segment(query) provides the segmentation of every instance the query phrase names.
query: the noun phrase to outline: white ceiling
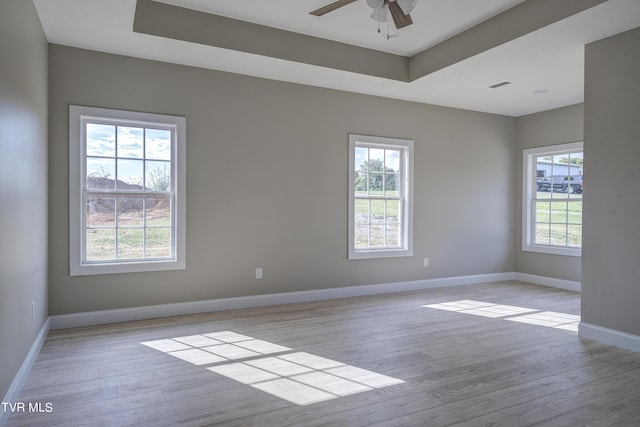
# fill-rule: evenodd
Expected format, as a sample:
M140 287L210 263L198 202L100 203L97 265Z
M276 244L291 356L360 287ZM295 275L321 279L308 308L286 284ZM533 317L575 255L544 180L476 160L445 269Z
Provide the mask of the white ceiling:
M640 26L640 0L610 0L585 11L447 67L409 83L318 66L132 32L136 0L34 0L47 40L51 43L297 83L385 97L513 116L518 116L583 102L583 65L585 44ZM160 0L165 3L281 29L405 56L412 56L523 2L523 0L419 0L416 8L411 14L414 24L402 30L399 36L388 40L377 35L377 24L369 18L371 11L364 0L360 0L322 17L311 16L308 12L332 2L327 0ZM491 89L487 86L507 80L513 84L497 89Z

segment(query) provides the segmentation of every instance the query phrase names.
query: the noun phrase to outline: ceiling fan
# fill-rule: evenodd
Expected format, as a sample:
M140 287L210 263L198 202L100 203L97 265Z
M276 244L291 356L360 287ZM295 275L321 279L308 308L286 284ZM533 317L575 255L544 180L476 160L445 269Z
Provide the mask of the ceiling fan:
M370 17L377 22L387 22L389 12L397 29L403 28L413 24L412 18L409 14L416 5L417 0L366 0L367 4L374 10ZM310 15L321 16L356 1L357 0L339 0L311 12Z

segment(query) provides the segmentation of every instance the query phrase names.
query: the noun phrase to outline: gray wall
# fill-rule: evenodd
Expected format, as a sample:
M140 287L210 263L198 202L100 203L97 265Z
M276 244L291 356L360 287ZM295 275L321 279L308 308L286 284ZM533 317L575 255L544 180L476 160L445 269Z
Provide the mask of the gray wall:
M33 2L21 0L3 0L0 4L0 291L0 399L6 394L47 316L47 97L47 46ZM35 319L32 321L32 301L36 304Z
M514 155L515 119L506 117L385 99L74 49L51 44L49 52L51 145L50 156L50 315L216 298L487 273L514 271ZM182 115L187 117L187 267L184 271L75 277L68 276L68 107L68 103L84 105ZM415 189L414 256L409 258L347 261L347 187L348 133L355 133L415 139ZM254 268L264 267L264 280L254 280ZM431 267L423 268L423 257L430 257Z
M585 178L585 184L589 189L584 198L584 241L582 275L582 320L587 323L640 336L640 227L640 28L586 46L585 103L585 168L589 171Z
M546 254L522 251L522 154L524 149L574 142L583 140L583 117L584 111L583 104L561 108L516 118L516 135L517 149L514 161L517 166L516 171L516 189L515 220L516 224L515 247L515 271L525 273L572 281L581 282L581 258L568 256Z

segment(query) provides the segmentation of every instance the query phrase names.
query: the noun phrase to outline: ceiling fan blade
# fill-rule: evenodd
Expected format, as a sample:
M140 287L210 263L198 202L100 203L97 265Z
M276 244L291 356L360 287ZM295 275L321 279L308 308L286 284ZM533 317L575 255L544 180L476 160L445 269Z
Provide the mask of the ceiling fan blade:
M405 14L400 6L396 1L388 2L388 6L393 19L395 25L397 29L403 28L412 24L413 24L412 18L409 14Z
M388 16L388 8L385 4L384 6L373 10L372 14L370 16L374 21L381 22L387 22Z
M398 4L405 14L407 15L414 9L417 4L417 0L396 0Z
M357 0L339 0L332 3L311 12L310 13L311 15L320 16L333 11L339 8L354 2Z

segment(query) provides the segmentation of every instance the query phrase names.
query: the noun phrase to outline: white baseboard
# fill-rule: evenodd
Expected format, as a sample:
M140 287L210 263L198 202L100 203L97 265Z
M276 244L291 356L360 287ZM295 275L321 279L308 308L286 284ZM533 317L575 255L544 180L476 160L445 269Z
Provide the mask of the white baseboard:
M583 338L591 339L636 352L640 352L640 336L634 335L619 331L591 324L582 321L579 325L579 331L578 335Z
M571 281L523 273L506 272L498 273L428 279L423 280L354 286L282 293L267 294L188 302L76 313L50 316L52 330L80 327L122 322L236 309L331 299L392 293L444 287L516 280L573 291L580 292L580 282Z
M50 316L52 329L54 330L156 318L247 308L302 302L381 294L453 286L487 283L514 280L514 272L486 274L390 283L366 285L283 293L267 294L250 296L178 303L97 311Z
M48 334L50 329L50 319L47 318L40 330L27 355L23 363L17 373L2 401L3 402L16 402L23 387L37 358ZM5 412L0 407L0 427L4 426L10 414Z
M581 282L558 279L549 277L530 274L522 273L515 273L515 280L530 283L551 287L553 287L577 292L581 292Z

